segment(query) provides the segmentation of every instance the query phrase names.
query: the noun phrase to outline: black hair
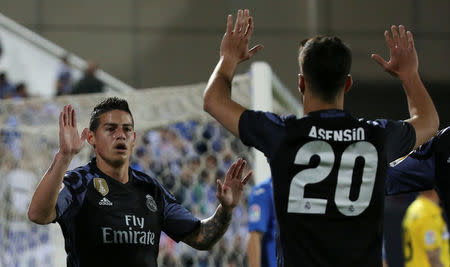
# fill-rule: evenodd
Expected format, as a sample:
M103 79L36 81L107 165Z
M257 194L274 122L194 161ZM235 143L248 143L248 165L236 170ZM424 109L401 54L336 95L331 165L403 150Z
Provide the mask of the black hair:
M332 102L341 88L343 87L347 77L350 72L352 61L352 55L349 47L345 44L338 37L319 36L302 41L299 51L299 61L300 71L310 86L311 90L319 96L323 100L327 102Z
M126 112L129 113L132 119L134 125L134 120L131 112L128 105L127 100L116 97L110 97L105 99L95 106L91 114L91 116L89 124L89 129L94 132L96 131L100 123L100 116L105 113L114 110L121 110Z

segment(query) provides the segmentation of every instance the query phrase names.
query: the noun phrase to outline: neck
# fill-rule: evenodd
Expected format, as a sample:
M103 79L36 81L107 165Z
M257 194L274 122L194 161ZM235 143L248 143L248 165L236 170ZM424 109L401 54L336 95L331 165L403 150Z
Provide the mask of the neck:
M129 161L127 161L123 164L118 166L114 166L104 160L98 155L97 156L96 160L97 166L101 171L109 176L114 179L122 183L127 183L129 179Z
M306 90L304 95L303 98L303 108L304 114L307 114L311 112L322 110L330 109L334 109L343 110L344 106L344 95L343 93L338 95L332 102L326 102L319 98L315 96L311 95L311 91L310 90Z

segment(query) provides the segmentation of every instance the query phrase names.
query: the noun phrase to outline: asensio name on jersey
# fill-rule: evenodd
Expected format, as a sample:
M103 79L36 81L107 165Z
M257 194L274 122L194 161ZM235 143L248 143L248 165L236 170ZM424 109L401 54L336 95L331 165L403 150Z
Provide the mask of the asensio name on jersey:
M277 218L280 228L277 259L280 266L381 266L382 225L384 202L384 181L389 162L409 152L413 147L415 140L415 132L410 124L402 121L380 120L372 121L360 120L341 110L324 110L310 113L302 118L283 117L273 113L246 110L241 116L239 123L239 132L241 139L246 145L253 146L264 153L270 165L273 178L274 200Z
M365 140L365 135L364 130L362 127L350 129L330 130L325 129L316 127L317 126L312 126L310 131L309 132L309 137L315 138L323 140L342 141L356 141Z

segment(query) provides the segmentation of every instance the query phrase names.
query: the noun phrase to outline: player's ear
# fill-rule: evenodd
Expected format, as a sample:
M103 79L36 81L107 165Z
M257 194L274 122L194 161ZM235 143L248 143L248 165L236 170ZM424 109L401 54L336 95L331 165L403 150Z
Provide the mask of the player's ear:
M346 79L345 82L344 89L344 93L348 93L346 92L350 91L353 81L351 76L352 75L348 74Z
M87 137L87 141L91 146L95 148L95 133L93 131L89 130L88 133Z
M305 89L305 82L303 74L299 74L299 89L302 95L304 95Z

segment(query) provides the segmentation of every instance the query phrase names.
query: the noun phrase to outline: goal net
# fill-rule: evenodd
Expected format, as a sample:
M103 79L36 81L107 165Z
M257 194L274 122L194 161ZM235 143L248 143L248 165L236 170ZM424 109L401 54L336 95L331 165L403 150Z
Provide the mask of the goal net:
M227 169L237 157L244 157L249 163L249 167L254 168L255 157L252 151L217 123L202 108L202 96L205 83L165 88L157 88L134 91L130 93L118 95L128 100L134 117L137 136L135 150L132 157L132 166L157 178L188 209L199 218L205 218L211 216L218 204L216 197L216 178L223 178ZM72 104L77 113L79 133L87 126L91 110L102 99L112 95L112 93L60 97L51 99L34 98L23 100L5 100L0 103L0 266L65 266L65 258L64 243L61 231L57 223L44 226L34 224L27 219L27 209L35 188L51 162L58 147L58 115L64 104ZM238 266L246 266L245 260L247 225L247 196L251 188L251 184L245 188L245 195L241 203L235 210L231 226L225 235L211 251L197 251L182 243L176 243L162 233L160 244L159 266L227 266L232 263ZM247 108L252 106L252 80L257 73L238 75L233 81L233 98ZM70 168L86 164L92 155L92 149L86 144L84 148L72 161ZM287 109L286 96L277 95L272 102L274 112L285 114L294 112ZM271 81L269 87L273 87Z

